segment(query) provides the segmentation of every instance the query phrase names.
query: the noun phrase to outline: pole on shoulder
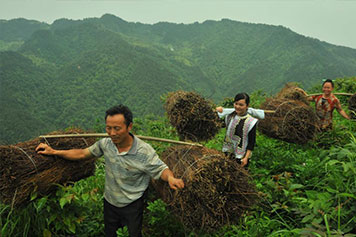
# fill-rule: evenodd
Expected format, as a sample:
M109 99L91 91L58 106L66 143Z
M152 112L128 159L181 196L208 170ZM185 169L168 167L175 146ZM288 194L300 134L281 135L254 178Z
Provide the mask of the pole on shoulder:
M355 94L349 93L338 92L340 93L335 92L337 93L332 93L332 94L336 95L351 96ZM309 94L305 95L306 97L318 95L322 95L324 93L316 93L314 94Z
M64 134L46 135L42 135L38 137L41 138L46 138L44 139L51 138L76 138L95 137L100 138L104 137L108 137L110 136L106 133L89 133L85 134ZM170 143L184 145L189 145L202 147L204 146L198 143L193 143L180 141L168 139L154 137L138 135L134 135L137 137L143 140L147 140L154 141Z

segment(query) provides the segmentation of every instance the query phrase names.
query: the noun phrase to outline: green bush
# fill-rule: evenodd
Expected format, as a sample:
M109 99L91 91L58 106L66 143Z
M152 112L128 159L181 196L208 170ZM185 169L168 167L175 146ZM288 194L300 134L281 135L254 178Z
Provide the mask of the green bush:
M356 234L356 123L346 120L337 115L334 119L334 129L325 133L318 135L315 140L303 145L293 144L270 138L257 133L257 142L248 171L252 176L261 197L261 202L239 219L238 225L228 225L211 234L201 233L195 233L183 228L176 217L169 211L169 207L155 193L151 193L147 208L144 213L144 223L143 232L145 236L271 236L351 236ZM51 195L40 197L34 192L28 205L21 208L15 209L8 205L0 204L0 236L102 236L104 231L103 216L104 163L103 159L99 159L95 176L64 186L58 186L57 191ZM147 116L143 118L136 118L133 131L137 134L178 140L178 137L166 118L159 118L152 116ZM220 150L225 134L225 129L221 129L214 139L204 143L205 147ZM265 96L262 92L250 94L256 108ZM155 142L149 142L157 150L159 154L172 144L166 144ZM127 229L118 230L118 236L128 236ZM355 85L344 79L348 82L340 82L342 88Z

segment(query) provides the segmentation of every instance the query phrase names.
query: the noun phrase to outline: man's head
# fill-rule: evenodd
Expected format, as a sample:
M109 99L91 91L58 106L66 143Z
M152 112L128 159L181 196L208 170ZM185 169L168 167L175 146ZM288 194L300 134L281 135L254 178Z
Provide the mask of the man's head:
M124 147L126 143L127 144L130 139L130 134L129 134L132 128L132 113L127 106L119 105L113 107L106 111L105 119L106 125L106 131L111 138L114 143L120 147L120 146Z
M133 116L131 111L128 107L121 104L113 107L112 107L106 111L105 120L106 121L108 116L113 116L117 114L122 114L124 117L126 126L128 127L132 122L133 120Z
M334 88L334 84L332 80L330 79L326 79L322 84L323 87L326 83L331 83L329 84L333 87L331 88Z
M327 79L323 82L322 86L322 90L325 95L330 95L334 87L334 84L332 80L331 79Z

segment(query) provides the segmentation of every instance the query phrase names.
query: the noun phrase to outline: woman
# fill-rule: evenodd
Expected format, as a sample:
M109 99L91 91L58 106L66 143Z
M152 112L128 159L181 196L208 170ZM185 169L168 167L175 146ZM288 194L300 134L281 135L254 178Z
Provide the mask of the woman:
M319 125L321 130L328 130L332 129L332 124L333 112L335 108L337 108L336 109L340 115L347 119L350 119L348 115L346 113L342 108L340 102L335 96L332 92L334 88L334 84L332 80L328 79L323 82L322 87L323 94L322 95L318 95L312 96L307 99L310 101L314 101L315 103L316 109L316 113L319 119Z
M234 111L231 113L225 116L226 133L223 146L222 151L230 157L236 159L240 163L242 167L247 166L256 142L256 125L259 120L251 116L248 112L248 108L250 100L248 94L244 93L240 93L235 96L234 101ZM222 114L222 107L221 106L215 109Z

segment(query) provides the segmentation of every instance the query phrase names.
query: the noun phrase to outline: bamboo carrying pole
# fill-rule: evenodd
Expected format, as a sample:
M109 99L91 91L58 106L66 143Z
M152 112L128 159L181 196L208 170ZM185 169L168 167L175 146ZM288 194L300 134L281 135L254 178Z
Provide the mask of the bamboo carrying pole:
M350 93L345 93L339 92L341 93L333 93L334 95L338 95L351 96L355 94ZM324 93L317 93L313 94L308 94L304 96L307 97L318 95L322 95ZM276 111L272 110L264 110L265 113L273 113Z
M38 137L41 138L45 138L43 139L50 138L75 138L94 137L99 137L97 138L104 137L108 137L110 136L106 133L89 133L87 134L66 134L46 135L42 135ZM203 145L196 143L192 143L174 140L161 138L138 135L134 135L137 137L143 140L148 140L162 142L178 144L185 145L199 146L202 147Z
M275 113L275 111L273 110L264 110L264 113Z
M355 94L349 93L345 93L339 92L341 93L333 93L331 94L338 95L351 96ZM324 93L317 93L313 94L305 95L306 97L318 95L322 95Z

